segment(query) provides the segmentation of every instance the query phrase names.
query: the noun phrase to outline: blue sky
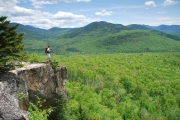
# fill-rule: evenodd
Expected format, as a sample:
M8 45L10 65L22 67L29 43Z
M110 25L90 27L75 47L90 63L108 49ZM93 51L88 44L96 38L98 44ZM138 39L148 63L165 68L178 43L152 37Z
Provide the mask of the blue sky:
M49 29L53 27L66 28L82 27L92 22L97 21L104 21L116 24L121 24L125 25L134 24L144 24L153 26L157 26L162 24L171 25L180 25L180 0L0 0L0 16L7 16L10 21L32 26L45 29Z

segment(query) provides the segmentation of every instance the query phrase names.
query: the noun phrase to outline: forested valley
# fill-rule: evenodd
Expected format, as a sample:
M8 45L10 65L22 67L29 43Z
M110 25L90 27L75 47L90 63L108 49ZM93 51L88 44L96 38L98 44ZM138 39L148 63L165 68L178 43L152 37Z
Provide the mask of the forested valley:
M85 55L63 56L56 55L52 57L54 61L58 61L60 66L66 66L68 70L68 79L66 83L66 87L68 92L68 99L61 103L61 108L64 110L59 113L57 120L65 119L68 120L72 119L73 120L141 120L180 120L180 77L180 52L167 52L163 53L122 53L114 54L92 55ZM34 60L42 61L46 58L42 56L37 58ZM34 56L32 56L33 61Z

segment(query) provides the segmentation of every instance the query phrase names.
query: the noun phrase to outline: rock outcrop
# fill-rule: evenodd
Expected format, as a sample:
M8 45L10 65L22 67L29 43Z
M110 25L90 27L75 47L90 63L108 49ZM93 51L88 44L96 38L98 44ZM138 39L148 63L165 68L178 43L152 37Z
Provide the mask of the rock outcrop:
M22 110L27 110L29 103L29 102L33 102L35 99L35 95L37 95L42 98L46 100L47 105L52 105L52 107L54 103L53 99L58 97L60 95L65 97L67 96L66 91L66 87L67 71L66 67L58 67L54 70L51 65L50 63L34 63L32 64L24 63L24 66L11 71L6 74L0 76L0 81L2 85L3 83L4 89L3 87L3 92L13 97L18 101L19 105Z
M4 90L4 86L0 81L0 120L27 120L28 118L28 112L20 109L18 103L18 101L12 96L8 94L3 91Z

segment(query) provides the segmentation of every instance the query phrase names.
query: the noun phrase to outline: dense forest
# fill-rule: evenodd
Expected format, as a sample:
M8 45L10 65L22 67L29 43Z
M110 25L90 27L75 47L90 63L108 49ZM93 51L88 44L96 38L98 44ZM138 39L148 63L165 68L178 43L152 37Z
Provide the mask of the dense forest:
M60 64L68 66L68 80L67 87L69 94L69 100L66 108L67 114L68 119L86 119L91 120L95 119L100 120L118 120L122 119L131 120L154 120L152 119L161 120L176 120L180 119L180 98L179 94L180 88L180 58L180 53L142 53L140 54L113 54L109 55L72 57L62 59L60 57Z
M62 120L60 119L68 120L72 119L73 120L180 120L180 93L179 95L180 87L180 52L172 52L168 53L166 52L164 53L123 53L113 54L91 55L60 56L56 55L52 57L52 61L58 61L60 66L66 66L68 70L68 79L66 83L66 87L68 92L68 97L61 107L62 107L63 111L59 112L59 117L56 117L57 120ZM38 58L39 62L44 60L45 56L39 56Z

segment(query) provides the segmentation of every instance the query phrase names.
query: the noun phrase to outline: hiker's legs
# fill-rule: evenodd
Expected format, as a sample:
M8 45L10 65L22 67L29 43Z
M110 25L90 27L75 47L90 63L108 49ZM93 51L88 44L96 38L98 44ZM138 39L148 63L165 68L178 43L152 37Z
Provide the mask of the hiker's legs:
M51 55L50 57L50 53L47 53L47 59L49 62Z

